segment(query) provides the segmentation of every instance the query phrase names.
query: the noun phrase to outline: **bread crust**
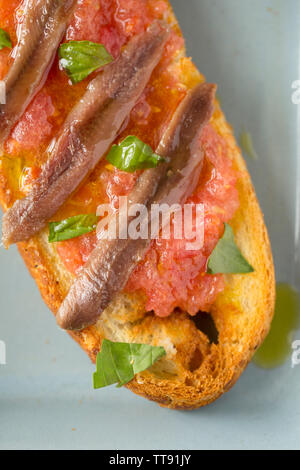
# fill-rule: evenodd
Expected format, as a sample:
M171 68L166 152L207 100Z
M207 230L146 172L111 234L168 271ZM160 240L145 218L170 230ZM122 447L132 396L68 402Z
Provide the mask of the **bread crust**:
M243 158L218 103L211 123L217 131L226 141L228 148L228 156L242 176L237 183L241 205L232 222L237 242L246 257L255 268L254 274L226 276L226 289L218 297L212 308L211 314L219 333L219 344L210 344L208 337L198 329L189 315L181 312L175 312L169 317L163 318L144 312L139 296L121 294L111 306L105 311L97 324L80 332L70 332L71 337L82 347L94 363L104 337L112 340L141 342L164 346L168 355L148 370L136 376L127 386L132 391L165 407L176 409L193 409L212 403L234 385L269 331L273 315L275 299L275 282L273 262L269 239L260 208ZM30 240L18 245L19 251L38 286L42 296L51 311L55 314L67 293L73 278L64 268L54 249L47 241L47 233L43 232ZM203 81L203 77L198 74L195 67L191 65L189 74L198 81Z

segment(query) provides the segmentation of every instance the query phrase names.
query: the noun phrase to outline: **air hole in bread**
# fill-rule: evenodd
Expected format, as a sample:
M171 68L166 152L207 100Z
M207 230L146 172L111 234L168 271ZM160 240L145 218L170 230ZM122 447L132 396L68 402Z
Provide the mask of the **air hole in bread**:
M188 368L190 372L193 372L200 368L201 365L203 361L203 356L201 352L198 348L196 348L190 360Z
M187 377L185 380L185 384L188 386L194 386L194 381L191 379Z
M151 372L158 378L162 380L168 379L171 380L175 380L178 375L177 371L176 366L173 362L168 360L165 358L163 358L151 367Z
M210 344L215 343L213 344L218 344L219 337L219 333L217 329L214 321L211 315L203 312L199 312L196 316L192 317L191 318L194 323L198 329L204 333L208 338L210 342Z

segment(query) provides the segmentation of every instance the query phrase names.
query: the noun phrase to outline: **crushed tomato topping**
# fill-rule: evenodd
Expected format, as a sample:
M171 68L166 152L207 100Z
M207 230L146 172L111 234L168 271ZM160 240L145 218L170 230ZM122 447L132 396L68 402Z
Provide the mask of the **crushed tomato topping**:
M153 311L160 316L168 316L177 306L194 316L199 310L208 311L218 295L224 288L224 277L220 275L210 275L206 274L207 261L222 234L224 222L228 222L233 216L239 206L238 192L236 188L237 174L228 158L226 143L209 124L204 130L199 144L205 150L205 165L198 186L192 196L185 202L204 205L204 224L205 234L204 245L201 250L187 251L186 246L186 240L165 239L152 240L151 246L145 258L137 267L131 276L125 290L129 292L142 291L147 295L146 310ZM58 244L58 251L64 261L66 267L75 274L87 260L90 253L97 243L96 233L81 237ZM114 208L119 196L128 194L132 188L135 180L134 175L114 170L110 175L106 175L106 188L108 199Z
M238 193L235 187L237 176L227 155L226 143L209 124L203 132L200 144L205 151L205 165L198 186L193 194L185 203L197 204L202 203L204 207L204 245L202 249L190 251L186 249L187 240L168 240L160 239L152 241L151 247L145 258L137 267L131 276L126 288L130 293L140 289L146 293L148 301L145 308L150 311L154 310L158 316L168 316L177 306L192 315L197 314L199 310L208 311L215 300L219 292L224 289L224 279L222 275L210 275L206 274L207 261L222 234L224 222L228 222L233 216L239 205Z
M55 109L52 103L51 97L44 92L40 92L34 99L22 117L12 131L10 139L6 142L6 149L9 154L12 154L17 151L24 151L24 149L33 149L45 141L52 131L52 125L49 121L49 119L54 113ZM40 124L37 126L37 122Z
M221 138L211 124L203 132L200 144L205 152L204 168L197 188L188 202L205 204L205 239L203 249L196 251L187 251L184 240L154 240L145 258L133 272L126 287L127 292L143 291L147 297L146 309L160 316L168 316L177 306L194 316L199 310L208 311L219 293L224 289L224 277L220 275L214 276L206 274L207 261L222 233L224 223L231 219L239 205L236 183L238 175L232 167L225 140ZM55 137L69 112L82 96L94 74L75 86L70 85L67 75L59 68L57 57L44 85L13 130L6 144L5 164L0 165L0 187L1 197L9 207L18 198L28 193L39 174L50 142ZM131 113L126 127L115 143L120 143L127 135L136 135L155 150L172 116L188 90L199 82L199 75L195 72L189 59L180 58L174 67L174 59L185 44L177 25L172 25L170 37L165 47L163 56L143 94ZM132 36L145 30L156 19L170 19L170 9L166 0L80 0L63 40L87 40L102 43L115 58ZM99 204L110 203L114 209L118 209L118 197L127 195L133 187L139 173L130 174L115 169L103 158L88 179L56 214L53 220L60 220L83 213L95 213ZM84 265L96 244L96 233L90 233L74 239L55 244L57 251L67 270L74 274ZM17 41L17 27L22 21L22 0L0 0L0 27L8 31L15 47ZM5 47L0 53L0 80L4 77L13 59L11 51ZM7 190L7 181L19 181L19 188Z

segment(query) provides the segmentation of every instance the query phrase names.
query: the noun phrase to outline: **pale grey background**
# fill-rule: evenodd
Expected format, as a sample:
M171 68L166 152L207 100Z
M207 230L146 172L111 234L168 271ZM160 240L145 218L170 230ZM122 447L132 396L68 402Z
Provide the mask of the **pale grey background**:
M264 371L251 365L233 390L216 403L204 409L193 412L178 412L165 410L124 390L117 390L113 387L102 391L92 391L93 366L75 343L63 332L56 327L54 320L42 301L36 286L30 278L16 250L12 248L7 252L0 250L0 339L7 342L7 366L0 366L0 448L51 449L69 448L82 449L163 449L222 449L299 448L300 416L300 367L292 370L289 364L275 371ZM173 4L187 40L188 51L207 78L219 84L219 94L224 109L237 134L244 127L251 132L260 158L258 162L248 161L271 235L278 278L299 285L300 272L295 253L299 252L300 190L299 139L299 107L291 104L292 82L300 78L299 63L300 3L296 0L172 0Z

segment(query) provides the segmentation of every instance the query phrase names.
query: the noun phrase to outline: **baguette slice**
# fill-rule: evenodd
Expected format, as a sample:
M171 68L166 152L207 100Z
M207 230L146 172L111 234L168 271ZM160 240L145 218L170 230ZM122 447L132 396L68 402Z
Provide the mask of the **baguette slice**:
M243 158L218 103L211 123L219 134L225 138L228 146L228 156L242 175L238 183L238 188L241 206L231 223L234 230L237 243L247 259L255 269L254 274L226 276L226 288L212 307L211 315L218 331L218 342L212 343L199 323L183 312L175 311L169 318L159 318L152 314L145 312L143 298L138 295L120 294L102 315L97 324L84 330L70 334L95 362L103 337L115 341L145 343L164 347L168 355L150 369L137 375L127 386L132 391L158 403L162 406L178 409L194 409L211 403L233 386L268 333L274 311L275 291L274 270L269 240L261 211ZM64 267L54 248L47 240L47 230L27 242L18 244L19 250L29 270L36 281L44 300L55 315L70 287L73 277ZM170 66L181 78L183 84L196 84L204 81L182 49ZM5 200L1 200L2 206L6 208ZM0 184L7 186L7 181ZM176 22L173 15L171 21Z

